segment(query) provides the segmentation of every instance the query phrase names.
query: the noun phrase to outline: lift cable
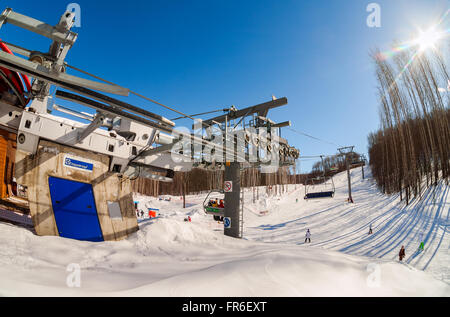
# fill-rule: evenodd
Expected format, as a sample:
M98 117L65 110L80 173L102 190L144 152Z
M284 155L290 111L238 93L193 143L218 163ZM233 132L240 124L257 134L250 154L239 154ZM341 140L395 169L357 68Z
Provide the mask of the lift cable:
M136 92L130 90L130 93L134 95L159 105L167 109L177 113L183 116L191 119L195 121L196 119L193 117L161 103ZM120 86L116 84L107 80L85 71L78 68L74 66L67 64L64 65L79 72L92 77L104 82L115 86Z
M218 112L225 111L228 109L218 109L216 110L211 111L195 114L190 115L193 116L191 117L202 115ZM169 120L173 120L172 121L183 119L188 117L186 116L181 116L183 117L179 117L175 118Z
M151 102L159 105L167 109L177 113L183 116L182 118L189 118L193 120L194 121L198 120L197 119L190 115L188 115L175 109L165 105L159 102L136 92L129 90L130 93L134 95L142 98ZM104 82L115 86L119 86L119 85L95 75L76 67L68 64L69 63L64 63L65 66L82 73L88 76L90 76ZM212 128L214 123L210 124L204 123L204 125L206 125ZM229 151L225 149L225 153ZM236 126L233 128L236 128L237 124Z
M188 118L190 118L195 121L198 120L191 116L171 108L160 103L156 101L146 97L138 93L134 92L130 90L130 93L145 99L162 106L170 110L178 113ZM70 64L65 63L65 67L66 66L80 72L84 74L92 77L104 82L115 86L120 86L110 81L109 81L90 73L80 69L74 66L68 65ZM149 148L149 144L147 147L140 151L137 155L137 157L141 155L145 150ZM193 139L201 142L205 141L203 139L199 139L194 136ZM229 150L225 147L223 149L225 153L231 153L230 150ZM208 124L204 124L207 125L213 128L213 124ZM185 135L181 133L181 135L185 136ZM137 158L135 156L135 158L133 160ZM234 156L234 151L233 154Z
M189 118L193 120L194 121L199 120L193 117L201 114L199 114L189 115L172 108L161 103L136 92L130 90L130 93L137 96L156 104L157 104L167 109L182 115L182 117L176 118L171 120L176 120L184 118ZM90 76L104 82L115 86L119 86L119 85L95 75L76 67L65 63L65 66L89 76ZM227 109L220 109L222 110L218 110L202 113L205 114L215 112L224 111ZM208 126L213 128L213 124L202 123Z
M298 131L292 128L288 127L286 128L294 132L299 134L313 139L319 141L323 142L339 147L336 143L327 141L310 135L300 131Z
M171 120L176 120L184 118L189 118L195 121L197 120L194 116L205 114L222 111L226 111L228 109L217 110L198 114L190 115L186 114L175 109L143 95L133 91L129 90L129 93L161 106L169 110L177 113L183 116L182 117L176 118ZM79 72L114 86L120 87L121 86L112 82L93 74L83 70L79 68L64 62L64 66L72 69ZM13 45L17 48L28 53L32 52L16 45ZM214 123L210 124L203 123L207 126L212 127Z
M330 157L334 155L312 155L310 156L299 156L298 160L299 159L304 159L302 158L309 159L311 158Z
M177 113L183 116L191 119L195 121L195 120L196 119L191 116L181 112L175 109L165 105L159 102L136 92L129 90L130 93L134 95L142 98L159 105L167 109ZM88 72L74 66L70 65L66 62L64 62L64 66L70 68L86 75L97 79L108 84L119 87L121 86L112 82L100 77ZM13 45L17 48L28 54L32 52L28 50L20 47L16 45Z

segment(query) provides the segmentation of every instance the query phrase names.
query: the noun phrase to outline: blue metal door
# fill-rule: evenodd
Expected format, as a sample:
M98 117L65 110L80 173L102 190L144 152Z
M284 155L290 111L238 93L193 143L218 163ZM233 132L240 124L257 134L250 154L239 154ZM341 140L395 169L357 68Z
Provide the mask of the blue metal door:
M58 230L60 236L79 240L96 241L104 241L99 222L93 192L92 185L88 184L55 177L49 177L49 184L53 210Z

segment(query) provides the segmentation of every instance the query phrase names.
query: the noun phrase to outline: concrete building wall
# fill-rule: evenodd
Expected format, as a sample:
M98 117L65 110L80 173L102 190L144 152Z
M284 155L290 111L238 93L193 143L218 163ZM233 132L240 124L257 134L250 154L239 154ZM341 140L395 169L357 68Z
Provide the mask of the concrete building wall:
M26 186L32 220L37 234L42 235L59 235L53 212L48 180L51 176L92 184L98 217L104 240L119 240L138 230L138 226L133 203L130 180L122 178L116 173L108 172L110 160L108 156L89 152L41 140L36 155L28 155L18 149L16 156L15 176L18 184ZM67 166L63 163L66 157L82 160L93 164L92 171L86 171ZM111 217L108 208L107 202L119 202L122 217Z

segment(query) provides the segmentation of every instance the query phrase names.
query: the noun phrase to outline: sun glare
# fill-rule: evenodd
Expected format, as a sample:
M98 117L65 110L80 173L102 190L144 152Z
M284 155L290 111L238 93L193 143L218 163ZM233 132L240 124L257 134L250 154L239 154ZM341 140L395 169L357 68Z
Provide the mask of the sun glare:
M435 46L442 37L442 33L435 29L435 28L431 28L425 32L421 30L419 35L414 42L415 42L415 44L419 46L419 50L422 51L429 49L433 49L436 47Z

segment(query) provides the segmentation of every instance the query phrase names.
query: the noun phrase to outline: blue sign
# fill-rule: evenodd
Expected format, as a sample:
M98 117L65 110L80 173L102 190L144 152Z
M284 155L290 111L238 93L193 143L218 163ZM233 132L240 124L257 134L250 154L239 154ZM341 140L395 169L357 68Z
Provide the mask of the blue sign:
M224 217L224 228L231 228L231 218L229 217Z
M85 162L71 158L67 157L65 157L64 160L64 166L72 168L80 169L81 170L91 172L93 171L93 164L91 163Z

